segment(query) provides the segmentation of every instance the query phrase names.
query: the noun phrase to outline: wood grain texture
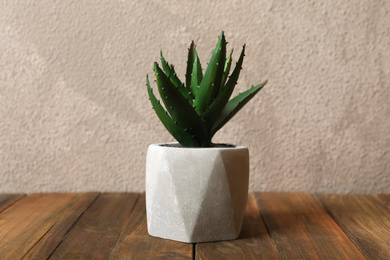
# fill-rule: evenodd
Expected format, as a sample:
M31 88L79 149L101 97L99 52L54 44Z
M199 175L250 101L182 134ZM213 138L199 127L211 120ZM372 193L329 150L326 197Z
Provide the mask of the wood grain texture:
M157 259L248 259L376 259L390 259L390 194L366 195L346 195L295 193L265 192L267 193L251 193L249 196L241 234L237 240L208 243L189 244L152 237L147 232L145 202L145 194L125 193L32 194L28 196L13 194L0 194L0 259Z
M21 199L21 198L25 196L24 194L0 194L0 213L17 201Z
M383 201L390 210L390 194L377 194L379 195L374 195Z
M294 193L269 192L265 193L255 193L262 216L269 232L271 238L274 242L282 259L364 259L363 255L359 251L332 219L325 211L320 204L314 197L307 193Z
M316 196L323 204L326 209L349 237L363 252L369 259L390 259L390 213L389 209L378 197L371 195L358 195L346 194L342 195L328 194L316 194Z
M195 259L203 260L208 259L281 259L274 244L269 236L268 232L261 217L258 206L253 194L249 194L241 233L237 240L226 241L207 243L200 243L195 246Z
M100 193L80 193L67 202L63 209L57 213L60 217L54 225L50 229L29 252L25 255L24 259L48 259L63 239L66 233L72 228L74 224L90 205L97 197Z
M77 195L75 194L32 194L34 195L27 196L0 214L0 259L21 259L52 227L60 217L60 213L66 203Z
M67 234L62 242L54 252L50 259L107 259L130 214L133 209L139 195L134 193L103 193L98 197Z
M134 210L129 219L127 224L120 237L111 255L110 259L188 259L192 259L193 249L193 244L189 244L153 237L147 233L146 213L145 202L145 194L142 194Z

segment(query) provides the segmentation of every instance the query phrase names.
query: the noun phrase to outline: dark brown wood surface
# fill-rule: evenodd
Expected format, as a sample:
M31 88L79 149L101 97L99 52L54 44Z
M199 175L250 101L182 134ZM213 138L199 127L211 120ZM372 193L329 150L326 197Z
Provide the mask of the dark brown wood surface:
M377 194L379 195L374 195L378 197L382 200L383 201L384 201L387 206L390 207L390 194Z
M14 203L20 199L25 195L21 194L0 194L0 213Z
M330 194L317 194L317 196L322 203L330 215L334 218L336 222L358 247L360 248L367 258L374 259L390 259L390 213L389 209L381 199L375 196L369 195L356 195L346 194L342 195Z
M139 195L132 193L128 194L124 193L103 193L97 198L87 211L83 214L79 220L65 237L50 259L107 259L109 256L128 218L134 207Z
M260 209L261 214L268 229L270 237L273 239L280 254L283 259L309 259L313 258L320 259L364 259L360 252L333 220L325 211L317 200L311 195L307 193L274 193L255 193Z
M54 251L74 224L87 209L90 205L97 197L100 193L82 193L78 194L65 204L63 208L59 214L60 218L29 252L25 255L24 259L46 259L53 254Z
M351 195L263 192L249 194L241 235L237 240L207 243L189 244L152 237L147 234L145 203L145 195L136 193L79 193L57 194L0 194L0 259L173 259L390 259L390 194L368 195Z
M20 259L30 251L35 245L53 226L61 216L60 213L66 204L77 195L75 194L34 194L25 197L5 210L0 215L0 259Z
M200 243L196 245L195 259L200 259L266 259L281 259L275 245L269 236L267 229L260 215L259 209L256 200L252 194L249 195L241 233L238 240L224 241L216 243Z
M182 243L174 241L152 237L147 232L145 200L145 194L142 194L133 212L129 218L128 222L121 235L111 255L110 259L187 259L192 259L193 249L193 244Z

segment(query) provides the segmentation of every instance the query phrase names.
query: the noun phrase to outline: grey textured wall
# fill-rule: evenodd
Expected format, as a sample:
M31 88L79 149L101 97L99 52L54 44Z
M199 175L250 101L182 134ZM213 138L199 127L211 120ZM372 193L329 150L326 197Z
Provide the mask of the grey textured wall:
M159 49L163 50L167 60L176 65L176 69L183 78L185 69L187 49L191 40L195 40L201 60L206 63L222 29L227 37L229 49L235 48L235 62L243 43L247 43L247 54L237 91L241 91L267 78L271 81L215 138L214 142L225 142L248 146L251 154L251 190L293 190L339 192L390 192L390 1L349 0L339 1L233 1L110 1L18 1L4 0L0 5L0 192L90 191L144 191L145 154L148 144L173 140L155 116L148 101L145 85L145 73L153 74L152 64L159 59Z

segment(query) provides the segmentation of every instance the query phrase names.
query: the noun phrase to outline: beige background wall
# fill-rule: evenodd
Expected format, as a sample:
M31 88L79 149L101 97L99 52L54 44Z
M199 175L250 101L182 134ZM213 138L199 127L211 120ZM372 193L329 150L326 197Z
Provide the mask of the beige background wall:
M152 64L159 59L159 49L163 50L167 60L174 64L180 75L184 77L187 49L191 40L195 40L201 60L206 63L222 29L227 37L229 49L234 48L236 61L243 43L247 43L247 53L238 87L238 92L267 78L271 81L215 138L214 142L226 142L248 146L251 154L251 190L267 190L339 192L390 192L390 1L349 0L339 1L220 1L77 1L20 1L2 0L0 7L0 192L90 191L144 191L145 154L148 144L173 140L156 117L148 101L145 84L145 73L153 74Z

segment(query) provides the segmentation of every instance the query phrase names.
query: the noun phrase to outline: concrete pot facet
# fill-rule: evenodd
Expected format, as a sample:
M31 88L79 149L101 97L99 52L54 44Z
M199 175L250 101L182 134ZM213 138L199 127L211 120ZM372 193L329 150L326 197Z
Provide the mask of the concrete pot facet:
M247 148L242 146L229 147L225 146L206 148L186 148L174 146L170 144L151 144L148 149L146 167L146 204L148 233L153 236L189 243L229 240L238 238L241 228L248 194L249 172L249 152Z

